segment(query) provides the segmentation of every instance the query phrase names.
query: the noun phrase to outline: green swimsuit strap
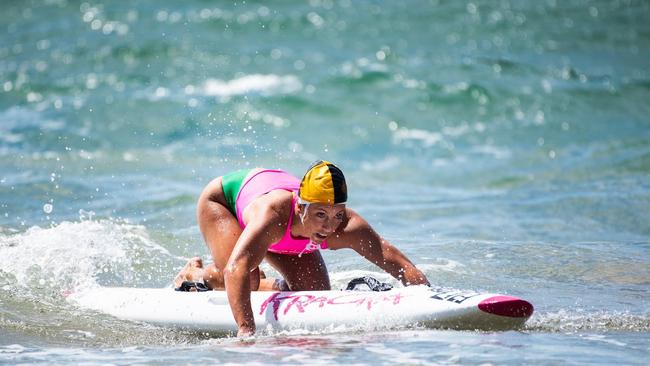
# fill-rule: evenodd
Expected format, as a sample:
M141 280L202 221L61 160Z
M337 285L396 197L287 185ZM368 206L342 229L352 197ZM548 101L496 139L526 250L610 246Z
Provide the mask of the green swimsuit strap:
M227 174L222 177L222 186L225 198L228 204L228 208L235 217L237 217L236 206L236 201L240 188L251 169L241 169Z

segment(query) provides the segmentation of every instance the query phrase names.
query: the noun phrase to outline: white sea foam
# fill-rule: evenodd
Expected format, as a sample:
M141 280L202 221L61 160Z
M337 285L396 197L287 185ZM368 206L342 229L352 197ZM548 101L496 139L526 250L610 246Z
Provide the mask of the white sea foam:
M413 352L406 352L396 349L392 348L388 348L382 345L374 345L365 347L365 350L379 355L389 364L398 364L421 365L437 365L437 363L423 360L416 354Z
M207 79L200 85L195 85L189 84L180 89L172 89L160 86L153 88L147 88L134 92L136 98L149 100L155 102L163 100L172 100L181 103L186 103L191 107L196 107L201 103L198 97L216 97L226 101L230 97L246 95L258 95L267 96L279 94L290 94L302 90L303 85L299 78L294 75L286 75L282 76L273 74L250 74L230 80L226 80L211 78ZM265 122L273 124L278 121L268 120L267 116Z
M650 331L650 316L647 314L633 314L628 312L612 311L584 311L571 309L573 310L562 310L554 312L536 312L526 324L526 329L532 330L558 332L582 332L586 331L591 332L596 331L600 332L611 331L623 331L646 332Z
M289 121L286 119L269 113L265 113L258 110L254 108L249 104L243 103L236 106L235 109L237 118L241 120L247 120L251 122L261 122L278 127L286 127L289 125Z
M398 157L392 156L387 156L379 160L369 161L363 161L361 164L361 168L365 171L389 171L395 168L400 166L401 161Z
M452 84L444 85L442 88L443 92L447 94L456 94L462 92L464 92L468 90L470 86L468 83L463 81L464 82L460 82Z
M417 264L417 267L421 270L427 272L442 272L465 273L461 268L466 267L460 262L448 259L436 259L431 261L434 263L427 263Z
M226 97L250 94L261 94L263 95L293 93L302 89L302 84L296 76L292 75L280 76L272 74L250 74L242 77L227 81L216 79L209 79L204 82L203 86L199 89L199 93L209 96Z
M491 156L495 158L500 160L507 159L511 158L512 152L507 148L490 145L479 145L472 148L472 152L478 153L478 154Z
M418 129L399 128L393 132L393 138L394 142L398 144L403 141L407 141L412 140L421 142L425 147L430 147L435 145L439 143L444 139L442 134L437 132Z
M4 346L0 347L0 355L3 354L19 354L25 352L26 348L24 346L17 344L11 344Z
M0 135L3 139L7 138L6 134L11 134L11 131L18 128L23 129L27 127L33 127L45 131L50 131L59 130L65 127L64 121L56 119L45 118L41 113L23 107L13 106L4 111L0 112Z

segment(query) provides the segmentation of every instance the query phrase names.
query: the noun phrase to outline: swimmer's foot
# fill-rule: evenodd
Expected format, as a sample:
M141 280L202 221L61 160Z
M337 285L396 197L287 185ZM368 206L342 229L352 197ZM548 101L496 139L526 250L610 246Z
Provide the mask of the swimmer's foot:
M174 288L179 288L184 281L198 282L203 283L204 281L204 269L202 259L199 257L194 257L188 261L188 262L181 270L177 275L174 280Z

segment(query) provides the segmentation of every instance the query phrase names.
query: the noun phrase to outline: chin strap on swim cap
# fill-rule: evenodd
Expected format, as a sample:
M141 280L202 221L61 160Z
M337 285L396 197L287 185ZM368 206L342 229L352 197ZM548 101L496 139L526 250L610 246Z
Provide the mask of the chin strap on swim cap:
M299 197L298 198L298 202L299 204L304 206L304 210L299 214L299 218L300 218L302 224L304 224L304 220L307 214L307 211L311 203L303 200Z
M338 167L327 161L319 160L313 164L304 175L300 184L298 195L301 204L310 203L335 204L344 204L347 200L347 187L344 175Z

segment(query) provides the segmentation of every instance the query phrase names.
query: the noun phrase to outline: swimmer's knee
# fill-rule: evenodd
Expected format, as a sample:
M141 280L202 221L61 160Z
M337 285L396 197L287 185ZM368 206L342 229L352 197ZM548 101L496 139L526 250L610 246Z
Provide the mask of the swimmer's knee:
M210 289L215 290L221 290L225 289L225 283L222 271L213 264L211 264L205 271L203 277L204 282Z
M276 289L280 291L292 291L288 283L283 279L276 279L274 285L274 289Z

